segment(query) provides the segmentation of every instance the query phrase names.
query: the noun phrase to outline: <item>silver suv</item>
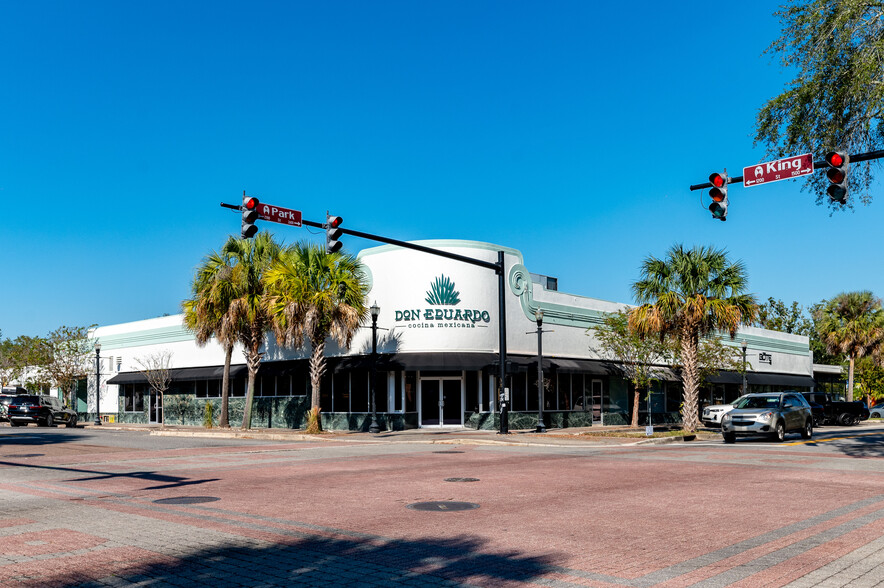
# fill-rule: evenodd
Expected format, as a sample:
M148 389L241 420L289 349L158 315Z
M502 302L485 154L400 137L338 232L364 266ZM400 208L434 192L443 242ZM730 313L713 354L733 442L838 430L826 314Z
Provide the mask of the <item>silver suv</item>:
M813 418L810 406L801 394L790 393L772 393L750 394L742 398L733 409L722 417L722 432L725 443L734 443L737 435L752 435L767 434L777 441L783 441L787 432L798 431L804 439L811 439L813 429Z

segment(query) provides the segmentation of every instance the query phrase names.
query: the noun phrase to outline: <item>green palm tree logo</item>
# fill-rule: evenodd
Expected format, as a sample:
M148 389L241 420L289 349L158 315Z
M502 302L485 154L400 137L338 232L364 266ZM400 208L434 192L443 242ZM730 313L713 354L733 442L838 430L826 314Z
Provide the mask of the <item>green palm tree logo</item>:
M459 292L455 290L455 286L453 282L443 274L432 283L430 290L426 291L427 295L425 299L430 305L457 305L460 301L459 296Z

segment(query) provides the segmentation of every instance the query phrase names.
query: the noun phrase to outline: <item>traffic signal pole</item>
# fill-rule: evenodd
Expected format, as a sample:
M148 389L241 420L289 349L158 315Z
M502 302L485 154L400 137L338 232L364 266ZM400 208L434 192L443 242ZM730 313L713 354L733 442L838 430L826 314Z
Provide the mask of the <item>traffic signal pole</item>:
M498 275L498 292L499 314L500 393L501 405L499 434L508 434L508 422L509 398L504 394L506 383L506 359L507 355L506 342L505 268L504 251L498 251L498 259L496 263L457 254L404 241L345 228L338 226L337 230L344 234L414 250L493 270ZM327 224L303 219L300 224L316 228L327 229ZM242 210L240 206L222 203L222 207L238 210Z

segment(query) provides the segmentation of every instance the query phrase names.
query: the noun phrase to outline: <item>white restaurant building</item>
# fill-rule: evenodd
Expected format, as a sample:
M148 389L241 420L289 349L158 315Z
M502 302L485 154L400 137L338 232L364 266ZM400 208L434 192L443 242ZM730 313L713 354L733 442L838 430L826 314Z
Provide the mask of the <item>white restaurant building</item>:
M499 333L498 278L493 270L396 246L380 246L360 252L370 284L368 304L376 303L380 310L377 322L376 407L382 429L444 426L494 428L498 426ZM632 400L629 385L617 365L599 356L591 328L600 325L605 315L627 305L558 291L556 279L529 272L517 250L479 242L442 240L415 243L494 263L503 250L505 263L507 382L511 397L510 429L534 428L538 414L536 311L543 311L544 410L547 427L628 423ZM119 422L158 422L162 408L138 368L137 360L163 349L171 352L172 386L165 396L166 423L202 424L206 403L212 402L217 423L224 354L214 341L201 349L178 315L95 328L93 336L100 344L100 411L102 418ZM329 340L326 350L330 363L320 392L324 428L366 430L370 420L370 384L372 337L370 321L356 336L350 349L339 349ZM303 427L310 394L307 360L309 350L280 349L270 333L255 390L252 427ZM792 389L805 390L814 387L812 358L807 337L755 328L741 328L734 341L725 337L725 343L738 348L744 340L747 346L748 384L751 391ZM664 367L653 389L650 406L654 423L677 421L682 390L678 372ZM708 380L700 393L703 404L729 401L740 395L741 375L723 372ZM240 424L248 375L240 348L234 352L231 374L230 425ZM94 417L94 374L79 387L77 409L86 418ZM647 421L647 402L639 404L643 422Z

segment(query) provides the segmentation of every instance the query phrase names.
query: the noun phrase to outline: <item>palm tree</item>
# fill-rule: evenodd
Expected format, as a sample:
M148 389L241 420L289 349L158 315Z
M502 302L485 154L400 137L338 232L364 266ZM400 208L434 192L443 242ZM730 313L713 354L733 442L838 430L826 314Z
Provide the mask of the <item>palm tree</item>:
M250 428L256 375L259 368L267 332L271 325L265 298L265 274L279 258L282 249L267 232L262 232L250 239L244 239L231 236L222 248L222 255L227 256L232 267L231 280L234 286L235 297L230 304L231 321L237 328L239 341L243 344L248 371L248 383L242 425L243 430Z
M666 259L647 258L642 265L641 278L633 284L633 291L639 306L629 312L629 324L631 329L643 336L656 335L662 339L669 335L675 338L681 348L684 391L682 413L684 430L695 432L699 425L698 407L699 373L698 351L701 337L709 334L715 330L726 331L733 340L739 326L752 324L757 312L757 304L754 295L744 293L747 286L747 277L743 262L729 262L726 251L705 247L684 248L680 243L669 250Z
M182 303L185 326L194 333L197 344L201 347L205 346L211 338L215 337L224 349L225 359L222 383L222 402L219 426L223 428L229 427L228 417L230 364L234 347L238 340L239 330L230 311L232 302L236 297L232 276L234 271L229 257L213 251L203 259L202 264L197 268L192 285L192 297Z
M824 303L818 310L816 327L820 338L826 346L827 353L845 355L849 358L848 381L848 400L853 401L855 360L869 353L880 352L884 339L884 312L881 300L868 291L841 293Z
M300 243L284 251L277 263L267 272L267 308L272 319L274 334L281 345L301 348L307 340L311 346L310 372L311 382L311 410L308 419L308 433L321 431L320 413L320 383L326 369L325 347L326 339L331 336L341 347L349 347L353 336L368 314L365 298L369 286L359 259L346 253L327 253L322 246Z

